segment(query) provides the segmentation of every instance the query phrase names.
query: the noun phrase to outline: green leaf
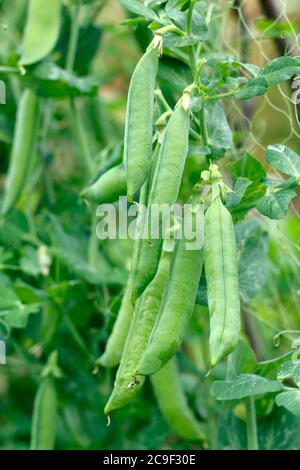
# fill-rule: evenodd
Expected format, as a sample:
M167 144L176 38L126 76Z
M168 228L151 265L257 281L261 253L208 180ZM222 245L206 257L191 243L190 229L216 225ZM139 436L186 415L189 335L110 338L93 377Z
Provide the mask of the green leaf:
M37 93L42 96L49 98L63 99L67 97L75 97L80 95L91 96L96 96L98 87L101 83L99 77L92 76L78 77L61 68L57 65L48 61L42 63L34 69L32 76L35 82Z
M300 64L299 60L293 57L288 56L284 56L275 59L270 62L261 70L260 75L263 76L270 86L271 85L278 84L293 77L293 76L298 74L300 71Z
M259 449L266 450L300 450L300 445L299 437L300 433L300 420L283 408L279 408L275 407L271 415L264 419L258 420L258 427Z
M235 226L236 241L238 254L238 266L240 293L243 301L247 303L257 295L265 284L267 277L267 243L266 234L258 221L254 220L247 220L241 222Z
M243 87L238 90L235 95L237 99L248 99L256 96L260 96L266 93L270 85L278 84L289 79L300 72L300 62L295 58L287 56L280 57L273 60L260 70L259 74L254 78L248 81Z
M216 450L247 450L247 441L246 426L244 422L240 419L236 417L229 405L223 407L224 408L220 414L217 424L217 431Z
M218 149L231 149L233 140L232 136L232 132L229 125L221 103L217 101L216 102L210 101L206 103L205 112L209 142L209 144Z
M51 233L52 245L48 250L60 259L63 264L67 267L81 279L93 285L111 284L116 285L126 283L126 273L122 270L110 266L109 264L101 263L96 267L89 264L85 258L85 254L79 241L76 237L65 232L59 221L55 216L51 215L51 220L53 225L53 229Z
M235 97L240 100L244 100L263 95L268 91L269 85L267 81L264 77L259 76L259 77L249 80L242 88L238 89L236 93L235 92Z
M236 349L229 355L228 362L228 370L227 368L228 379L231 379L241 374L250 373L254 372L256 365L256 359L255 355L253 351L244 341L240 340Z
M218 400L224 401L229 400L237 400L252 396L268 393L274 393L282 390L283 386L277 381L267 379L254 374L242 374L230 380L215 381L212 386L211 391L212 396Z
M254 207L256 203L257 199L263 196L265 192L265 188L261 181L267 176L265 170L258 160L256 160L249 152L245 152L242 157L242 158L233 163L228 165L228 167L233 177L236 179L240 177L246 178L252 182L246 189L241 201L237 206L233 208L233 213L243 213Z
M121 0L122 5L128 10L133 13L139 16L141 16L151 21L157 19L157 15L149 8L143 5L144 4L137 0Z
M295 390L291 391L286 391L279 394L276 398L276 403L278 406L282 406L286 408L288 411L297 416L300 417L300 390Z
M277 191L265 196L257 201L256 206L260 213L269 218L274 219L282 219L287 214L288 206L290 202L296 195L296 191L292 188L288 188Z
M12 289L3 287L0 287L0 318L4 320L10 327L18 328L22 328L26 327L28 320L29 315L38 312L40 307L38 304L30 304L26 305L22 303L20 299Z
M228 195L226 199L226 205L227 209L230 209L236 206L240 203L242 199L245 194L246 190L252 183L248 178L238 177L235 182L232 192L228 194Z
M277 378L280 382L284 382L288 380L292 380L297 387L300 388L300 362L291 361L287 361L280 366L277 373Z
M41 274L41 266L40 264L37 250L35 249L31 246L25 246L23 250L22 251L22 255L20 259L20 266L23 271L33 276L37 276Z
M277 169L282 172L288 175L293 176L297 178L300 177L300 156L290 148L284 145L270 145L267 148L266 156L268 164L269 163Z

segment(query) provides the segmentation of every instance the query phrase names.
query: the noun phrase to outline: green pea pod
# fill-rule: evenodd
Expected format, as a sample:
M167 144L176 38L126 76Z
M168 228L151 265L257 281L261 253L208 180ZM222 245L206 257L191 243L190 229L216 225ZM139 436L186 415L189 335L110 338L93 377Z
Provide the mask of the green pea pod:
M104 413L107 414L114 410L124 406L133 400L143 385L144 377L136 377L135 373L139 359L145 348L157 315L163 292L169 273L170 254L163 252L157 273L155 277L140 299L135 308L133 320L129 331L121 361L116 377L113 391L105 407Z
M128 96L126 116L124 144L124 158L127 174L127 190L128 200L132 201L134 193L138 191L148 176L152 151L154 95L158 65L158 52L156 48L149 48L140 60L132 76Z
M175 357L170 361L158 372L151 376L151 381L159 407L164 417L172 430L181 437L188 440L202 440L205 438L200 425L189 406L181 384L177 362Z
M133 288L133 302L137 299L154 277L158 266L162 245L162 238L151 238L151 217L153 205L167 204L171 207L176 202L179 191L186 158L188 150L189 129L190 121L189 114L184 109L180 103L175 109L171 116L165 131L157 162L151 184L150 194L148 200L148 235L146 240L143 240Z
M236 246L234 228L231 215L222 202L220 196L217 196L212 203L205 215L205 231L204 258L210 316L210 336L209 340L211 357L211 367L231 352L237 345L240 332L240 300L238 276Z
M32 90L26 88L21 97L18 109L12 150L8 173L6 180L4 196L1 211L2 215L6 215L14 206L22 193L33 155L36 133L36 129L38 113L38 101L37 97Z
M158 316L152 332L146 349L142 356L137 369L137 373L141 375L150 375L159 371L171 358L176 353L180 347L194 308L203 262L203 257L202 242L192 247L187 245L188 241L184 237L178 241L173 256L169 281L166 287ZM203 213L201 208L201 212L192 210L192 217L196 218L200 215L201 219Z
M31 435L31 450L53 450L55 442L55 426L57 411L57 397L55 385L55 378L48 376L43 379L38 389L34 404Z
M133 314L132 291L136 267L140 252L142 239L137 237L134 243L134 245L131 270L119 313L112 332L107 344L104 354L99 358L99 363L106 367L113 367L119 364L121 359L130 325ZM141 189L139 203L142 206L146 207L149 185L149 178L143 185ZM145 211L138 211L136 231L140 232L143 228L145 221ZM153 159L155 160L157 150L154 151Z
M60 26L61 0L51 0L50 2L46 0L30 0L28 15L21 52L20 64L25 65L30 65L41 60L51 52L57 42Z
M84 199L90 202L98 204L105 203L112 203L116 201L121 196L126 196L127 190L127 186L126 173L123 165L119 165L112 168L102 175L99 178L96 182L81 192L80 196Z
M119 365L122 355L127 336L130 326L133 314L133 306L131 301L132 287L131 279L129 278L118 315L116 320L111 334L106 345L105 351L100 358L99 361L100 364L106 367L114 367Z

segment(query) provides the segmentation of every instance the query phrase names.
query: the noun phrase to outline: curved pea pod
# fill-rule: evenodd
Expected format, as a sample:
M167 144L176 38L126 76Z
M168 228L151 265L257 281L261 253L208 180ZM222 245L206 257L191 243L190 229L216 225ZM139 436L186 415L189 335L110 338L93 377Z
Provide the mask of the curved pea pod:
M100 364L106 367L113 367L117 366L120 362L122 355L127 336L130 326L133 314L133 306L131 301L132 287L131 279L129 279L125 290L120 309L111 334L106 345L105 351L100 358L99 361Z
M122 358L116 377L113 391L105 407L105 414L124 406L134 399L144 383L144 378L135 375L138 362L146 346L158 312L165 285L169 274L170 258L170 253L163 253L159 264L159 268L155 277L138 302L135 308L133 319L127 338Z
M137 299L154 277L158 266L162 245L162 238L154 238L151 233L153 226L151 223L154 205L158 206L164 204L171 206L176 202L178 196L188 149L189 130L190 122L189 114L184 109L180 103L175 109L170 118L164 134L151 184L147 207L148 207L147 222L148 231L146 239L142 241L139 261L136 270L136 275L133 290L133 302ZM161 232L161 228L158 226L157 233Z
M38 389L35 399L33 413L31 435L31 444L30 446L31 450L53 450L55 442L55 427L57 411L57 395L55 385L55 378L48 376L43 379Z
M61 0L51 0L50 2L46 0L30 0L28 15L21 52L20 64L25 65L30 65L41 60L51 52L57 42L60 26Z
M7 178L6 177L4 196L1 211L2 215L6 215L14 207L22 193L33 155L36 133L36 128L38 117L38 99L34 92L27 88L23 93L21 97L17 113L16 124Z
M172 357L177 352L180 347L194 308L199 283L203 264L203 257L202 242L190 249L185 238L177 241L177 245L173 256L170 275L164 294L159 313L146 349L142 356L137 369L137 374L144 375L150 375L159 371ZM194 217L202 216L202 209L193 213Z
M138 191L148 176L152 151L154 95L158 65L158 52L156 48L150 48L143 56L137 65L132 77L128 95L126 115L124 143L124 158L127 175L127 190L128 200L132 201L134 193Z
M239 289L236 246L234 228L231 216L229 212L222 203L220 196L217 196L212 203L205 215L205 231L204 258L210 319L210 336L209 340L211 357L211 367L215 366L217 362L229 354L236 346L238 342L241 327L240 312L240 298Z
M180 102L176 107L171 116L165 130L151 187L148 204L164 204L173 205L176 201L178 196L189 145L189 135L190 121L189 112L185 110Z
M189 406L181 384L176 358L174 356L158 373L151 375L151 381L159 407L170 428L178 435L183 438L189 440L204 440L205 438L200 424L197 420Z
M105 203L112 203L116 201L121 196L126 196L127 192L127 185L126 174L125 169L123 165L119 165L112 168L99 177L97 181L90 186L83 190L80 194L82 198L90 202L98 204Z

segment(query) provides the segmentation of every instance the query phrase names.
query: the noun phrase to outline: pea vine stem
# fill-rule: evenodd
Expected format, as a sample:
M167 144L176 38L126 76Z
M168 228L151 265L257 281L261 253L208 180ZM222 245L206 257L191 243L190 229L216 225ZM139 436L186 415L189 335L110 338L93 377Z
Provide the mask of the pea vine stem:
M70 73L73 71L75 60L78 41L80 25L79 24L79 16L80 6L78 1L77 1L75 6L71 8L71 32L69 46L67 54L66 65L66 70Z
M256 414L254 397L250 397L246 398L246 407L247 429L247 444L248 450L258 450L258 446L257 425Z

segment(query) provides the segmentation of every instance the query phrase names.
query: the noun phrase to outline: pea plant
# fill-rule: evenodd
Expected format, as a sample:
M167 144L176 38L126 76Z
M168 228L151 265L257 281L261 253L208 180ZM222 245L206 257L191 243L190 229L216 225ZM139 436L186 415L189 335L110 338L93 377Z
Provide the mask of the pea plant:
M1 4L2 43L0 73L6 83L7 103L0 108L1 189L0 272L0 329L7 353L7 365L0 368L0 395L6 397L0 409L4 425L0 442L1 448L62 449L299 449L300 415L300 327L297 315L299 264L299 221L294 215L300 178L300 157L294 142L268 142L262 156L253 147L246 124L253 119L252 106L300 74L300 60L291 54L274 58L259 66L248 61L234 45L223 44L224 16L236 22L237 1L163 0L107 2L103 0L18 0L20 8L14 12L5 0ZM136 210L135 237L98 240L99 207L108 206L122 216L122 210ZM118 71L110 62L117 44L121 51L126 40L125 66L134 42L138 50L131 62L120 98L111 95ZM176 204L188 207L180 220L173 215L167 230L158 218L158 236L154 235L153 209L161 206L172 207ZM106 18L114 8L120 16L115 24ZM188 220L194 229L190 238L182 228ZM118 204L123 197L125 209Z

